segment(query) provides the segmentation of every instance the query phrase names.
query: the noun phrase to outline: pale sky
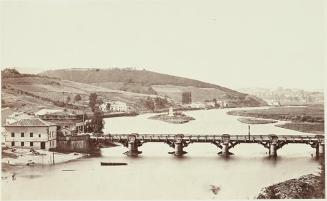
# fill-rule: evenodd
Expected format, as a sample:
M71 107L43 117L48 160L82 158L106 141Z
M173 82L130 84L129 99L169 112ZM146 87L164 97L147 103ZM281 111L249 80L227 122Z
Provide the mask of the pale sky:
M214 0L210 1L200 0L196 1L184 0L99 0L1 0L1 67L14 67L23 72L35 73L50 69L80 67L108 68L113 67L132 67L196 79L236 89L247 87L281 87L311 89L322 89L324 85L324 51L325 41L324 0Z

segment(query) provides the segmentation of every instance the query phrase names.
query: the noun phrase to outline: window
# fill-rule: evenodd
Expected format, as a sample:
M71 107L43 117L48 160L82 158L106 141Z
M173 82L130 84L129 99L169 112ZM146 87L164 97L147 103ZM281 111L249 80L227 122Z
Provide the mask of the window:
M13 131L11 134L11 137L15 137L15 133Z
M21 142L21 146L23 147L24 146L24 142Z
M24 133L22 131L21 136L22 137L24 137Z
M11 142L11 146L15 146L15 142Z
M41 137L41 134L39 134L39 137Z
M30 147L33 147L33 142L30 142Z
M31 131L30 136L31 137L33 137L33 133Z

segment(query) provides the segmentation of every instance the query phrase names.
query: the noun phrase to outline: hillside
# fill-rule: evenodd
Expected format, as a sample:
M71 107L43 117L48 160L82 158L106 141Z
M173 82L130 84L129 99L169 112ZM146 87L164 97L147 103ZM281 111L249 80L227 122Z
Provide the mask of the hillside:
M45 76L22 74L2 71L2 92L1 90L2 107L9 107L14 109L17 111L34 112L44 107L51 108L64 108L79 113L84 107L89 111L88 102L90 93L96 93L99 99L104 101L109 100L113 100L126 102L131 109L137 111L146 111L147 109L145 104L146 98L164 98L159 96L115 90L93 85L66 80L62 80L58 78L50 78ZM81 100L76 102L73 100L78 93L81 97Z
M51 70L40 73L40 75L58 78L65 80L72 80L70 81L85 83L100 87L137 93L159 95L168 97L172 99L176 102L181 102L181 94L185 91L192 91L192 98L193 102L203 102L207 100L211 100L214 98L226 101L228 101L230 105L234 107L243 106L256 106L267 105L264 101L253 96L242 93L217 85L191 79L158 73L145 70L119 69L116 68L112 69L73 69Z

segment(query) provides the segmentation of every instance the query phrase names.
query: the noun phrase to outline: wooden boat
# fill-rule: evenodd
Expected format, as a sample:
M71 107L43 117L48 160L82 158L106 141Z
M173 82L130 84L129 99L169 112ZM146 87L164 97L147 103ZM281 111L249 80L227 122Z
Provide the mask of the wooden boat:
M101 162L101 166L114 166L127 165L127 163L112 162Z

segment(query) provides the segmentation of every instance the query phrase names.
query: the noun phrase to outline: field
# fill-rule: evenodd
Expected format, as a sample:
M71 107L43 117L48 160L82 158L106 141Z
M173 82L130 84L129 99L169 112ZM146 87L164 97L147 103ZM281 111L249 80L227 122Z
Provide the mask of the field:
M2 80L2 107L9 107L13 108L17 111L34 112L42 108L51 108L56 109L64 107L72 112L79 112L82 107L89 108L87 103L90 93L97 93L98 99L102 99L103 101L114 100L126 102L131 108L140 108L141 110L145 110L143 104L147 97L158 97L155 95L129 92L120 90L105 88L107 87L96 86L89 84L81 83L53 78L38 76L23 75L18 77L4 77ZM75 102L74 97L78 94L81 96L82 100ZM68 99L70 99L69 104L66 104Z

